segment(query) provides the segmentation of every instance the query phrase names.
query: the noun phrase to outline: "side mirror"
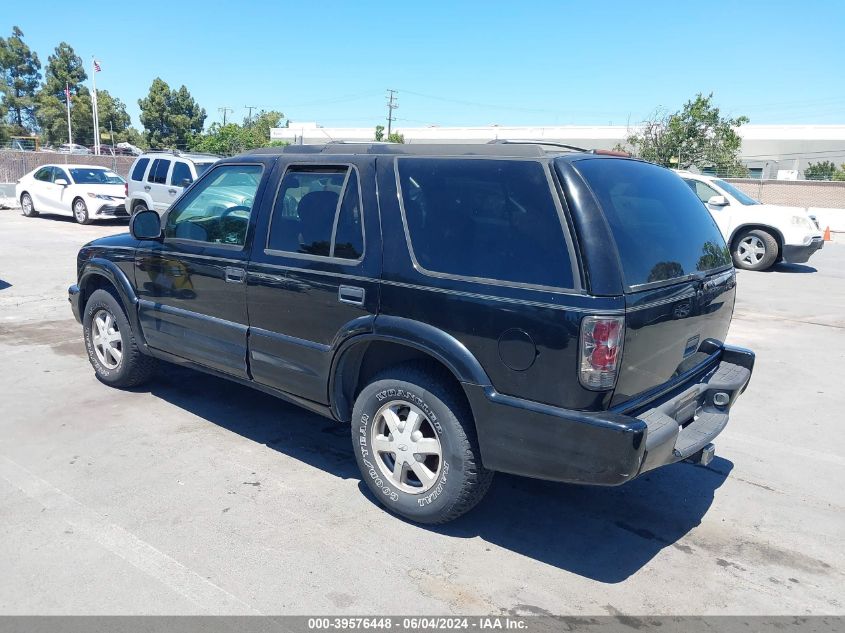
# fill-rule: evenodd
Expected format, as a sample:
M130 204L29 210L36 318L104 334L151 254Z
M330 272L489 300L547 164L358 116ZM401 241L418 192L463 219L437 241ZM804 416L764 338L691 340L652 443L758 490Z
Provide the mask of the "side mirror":
M707 204L711 206L722 207L729 206L729 202L725 196L717 195L709 198Z
M193 181L189 178L184 178L179 182L178 186L185 188L191 185Z
M161 233L161 220L157 212L152 210L146 210L134 214L130 219L129 229L132 236L138 240L155 240L160 239Z
M64 178L58 178L54 180L54 184L56 184L64 187L69 185L69 182Z

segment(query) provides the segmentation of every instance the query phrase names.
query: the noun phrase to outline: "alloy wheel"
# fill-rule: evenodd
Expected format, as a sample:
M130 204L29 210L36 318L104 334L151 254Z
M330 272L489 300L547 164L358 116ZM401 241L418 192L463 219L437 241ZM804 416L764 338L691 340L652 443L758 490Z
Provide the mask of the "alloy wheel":
M740 260L746 262L751 265L755 265L762 260L766 253L765 245L761 239L754 235L749 235L740 241L738 247L738 255Z
M394 400L381 407L375 415L375 422L372 427L372 445L376 455L376 462L383 475L396 487L403 491L418 494L428 491L438 480L443 464L441 443L431 422L422 410L413 404L402 400Z
M105 309L100 309L95 314L92 320L92 341L95 353L99 362L106 368L111 370L115 369L120 365L123 354L122 338L116 321L113 315Z

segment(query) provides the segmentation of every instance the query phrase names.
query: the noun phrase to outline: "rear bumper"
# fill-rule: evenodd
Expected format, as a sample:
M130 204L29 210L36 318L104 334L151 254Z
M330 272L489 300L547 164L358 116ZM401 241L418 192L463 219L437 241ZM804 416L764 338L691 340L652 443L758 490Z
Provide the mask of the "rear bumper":
M814 237L807 245L784 245L782 248L783 259L789 263L806 263L812 255L817 251L822 249L824 245L824 241L823 237Z
M499 394L491 387L464 385L474 413L483 463L488 469L543 479L587 484L614 485L625 483L645 471L693 457L708 445L726 426L731 408L750 380L754 362L754 352L738 348L725 347L719 362L693 383L685 384L656 402L649 403L648 409L628 415L609 411L599 412L572 411Z

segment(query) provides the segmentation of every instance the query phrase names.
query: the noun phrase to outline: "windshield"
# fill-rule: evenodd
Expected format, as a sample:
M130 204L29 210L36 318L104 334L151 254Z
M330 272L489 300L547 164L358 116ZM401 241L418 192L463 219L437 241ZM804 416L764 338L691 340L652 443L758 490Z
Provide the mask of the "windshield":
M70 172L74 182L77 184L95 184L116 185L123 184L125 181L118 175L110 170L91 168L71 168Z
M732 196L743 205L757 205L762 203L752 198L734 186L722 180L715 180L712 182Z
M652 164L633 160L596 158L576 161L575 166L587 182L601 206L616 243L626 283L630 287L659 283L725 267L732 262L723 238L710 214L683 180L671 171Z
M209 162L207 163L195 163L195 168L197 173L197 177L201 176L206 170L214 164Z

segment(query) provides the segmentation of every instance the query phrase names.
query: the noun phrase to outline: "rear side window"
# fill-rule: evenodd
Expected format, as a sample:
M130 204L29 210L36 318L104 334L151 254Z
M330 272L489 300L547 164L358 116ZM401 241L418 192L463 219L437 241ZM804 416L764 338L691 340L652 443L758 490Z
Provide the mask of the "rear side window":
M623 268L626 283L629 287L666 281L727 266L732 262L725 242L714 221L695 193L680 177L668 170L649 163L619 159L586 159L575 162L575 168L584 177L601 206L615 240Z
M159 159L155 159L153 163L147 178L148 182L160 184L166 184L167 174L170 164L170 160Z
M174 164L170 181L170 184L176 186L183 187L193 182L189 167L186 163L176 161Z
M144 174L149 163L149 158L141 158L135 165L132 171L131 176L132 181L139 181L143 180Z
M267 246L271 250L311 255L357 260L363 255L363 228L357 172L349 167L319 166L310 167L296 166L287 171L280 185L274 206Z
M545 166L537 161L510 160L398 158L397 169L405 217L414 256L419 264L428 271L458 276L563 288L573 288L573 273L559 213L555 204Z

